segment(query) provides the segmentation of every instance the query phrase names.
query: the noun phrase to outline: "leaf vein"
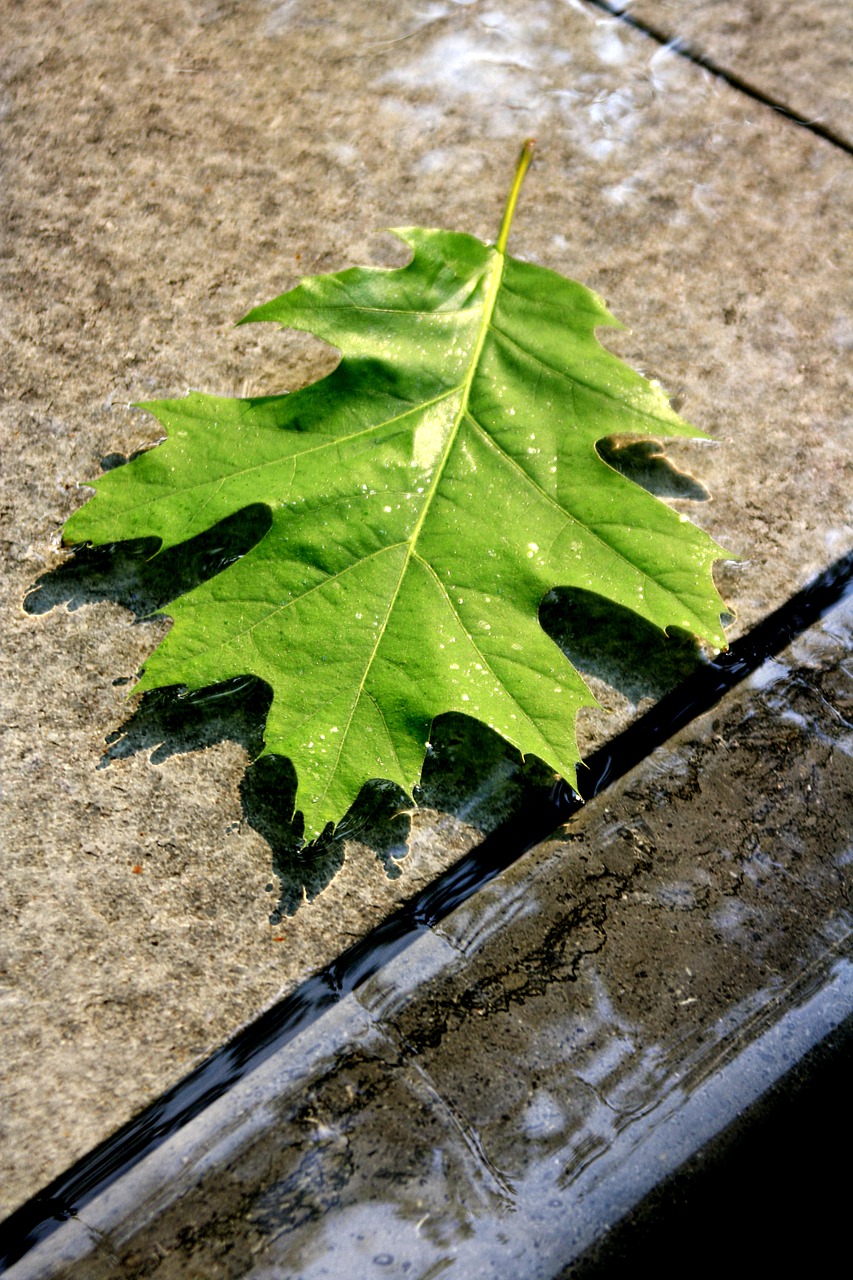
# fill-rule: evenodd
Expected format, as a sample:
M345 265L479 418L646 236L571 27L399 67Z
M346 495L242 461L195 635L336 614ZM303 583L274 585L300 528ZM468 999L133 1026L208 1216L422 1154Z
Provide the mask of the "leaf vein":
M572 524L584 531L593 538L609 553L620 560L647 582L651 583L680 603L677 596L657 579L630 560L624 553L609 543L598 534L595 529L567 510L541 487L518 462L499 445L482 425L473 416L469 409L467 416L470 422L475 426L489 446L496 450L501 457L553 508L564 518L564 525L553 538L549 547L548 554L567 528ZM601 522L602 527L631 527L615 522Z
M434 568L421 557L417 557L434 579L447 604L473 648L494 680L499 684L503 694L518 706L528 724L536 736L546 741L545 736L518 701L508 692L502 679L495 671L489 660L479 647L472 633L462 619Z
M627 403L618 396L544 360L529 350L509 333L490 322L490 330L510 343L529 360L568 382L572 387L581 386L593 394L619 406L625 412L644 418L660 426L669 425L656 414Z

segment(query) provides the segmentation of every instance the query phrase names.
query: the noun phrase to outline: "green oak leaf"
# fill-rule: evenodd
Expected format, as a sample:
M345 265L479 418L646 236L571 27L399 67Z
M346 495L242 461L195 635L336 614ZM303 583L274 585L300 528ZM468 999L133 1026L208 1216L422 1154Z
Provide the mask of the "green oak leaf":
M595 327L617 325L599 297L581 285L507 255L505 242L532 144L526 144L496 246L459 233L411 228L395 232L412 250L412 262L400 269L357 268L311 278L245 317L312 332L341 350L342 359L329 376L293 394L230 400L201 394L145 404L167 431L165 442L98 480L96 496L67 521L63 538L73 543L157 537L163 550L193 537L248 506L264 502L272 514L271 528L247 554L166 607L175 624L147 664L137 691L178 684L193 690L249 673L269 683L274 695L265 730L265 752L288 756L296 767L307 838L341 818L369 778L391 779L409 793L421 774L432 719L451 710L479 718L525 754L533 753L567 779L579 763L574 727L577 711L596 700L537 620L541 600L555 586L591 590L659 626L686 629L717 647L725 646L711 565L726 554L710 537L603 461L595 444L608 436L702 437L673 411L663 392L605 350L595 338Z

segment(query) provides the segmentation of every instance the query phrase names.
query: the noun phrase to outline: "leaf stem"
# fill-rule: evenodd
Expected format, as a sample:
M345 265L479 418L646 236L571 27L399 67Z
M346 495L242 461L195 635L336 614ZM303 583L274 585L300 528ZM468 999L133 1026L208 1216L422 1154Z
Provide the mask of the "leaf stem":
M536 142L536 138L528 138L523 144L519 158L513 183L508 197L496 246L497 251L501 254L505 253L510 230L521 187L528 168L531 163Z

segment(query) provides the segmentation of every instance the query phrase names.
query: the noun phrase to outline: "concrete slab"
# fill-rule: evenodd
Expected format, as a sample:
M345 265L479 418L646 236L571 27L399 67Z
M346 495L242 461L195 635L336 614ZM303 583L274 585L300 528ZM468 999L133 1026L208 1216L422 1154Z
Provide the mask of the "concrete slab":
M673 449L679 466L699 473L714 501L683 506L745 561L718 574L743 630L853 541L848 375L851 170L848 156L741 98L633 32L605 33L596 14L554 3L438 6L192 3L173 13L148 0L127 9L97 2L35 3L10 11L4 62L5 225L2 414L7 570L3 580L5 665L0 1104L4 1165L0 1212L21 1201L452 860L530 784L495 743L472 741L451 725L444 756L453 765L433 782L407 858L391 802L320 869L299 866L285 820L275 817L279 776L247 788L243 773L261 724L254 694L226 714L127 704L127 687L166 623L134 623L125 605L157 596L132 557L63 574L57 532L104 456L130 452L152 438L151 424L127 403L194 387L227 393L291 388L329 368L331 356L318 343L230 326L248 307L285 289L301 273L400 258L380 227L420 222L495 236L519 138L538 132L542 156L530 175L510 248L598 288L630 329L607 342L676 392L683 413L722 444ZM585 743L599 742L660 689L617 674L610 717L586 722ZM344 865L311 909L268 923L277 898L269 839L291 903ZM103 769L104 738L126 726Z
M853 56L853 12L845 0L829 0L828 4L809 0L688 0L616 0L612 7L654 27L670 39L684 41L689 47L803 118L821 123L853 147L853 110L850 93L850 69Z
M848 802L853 788L853 595L824 625L814 628L577 816L560 837L529 854L238 1084L172 1139L77 1213L9 1272L10 1280L178 1277L441 1275L480 1278L511 1274L548 1280L566 1269L660 1181L703 1148L816 1044L853 1015L853 813ZM814 1223L801 1215L783 1234L792 1255L832 1262Z

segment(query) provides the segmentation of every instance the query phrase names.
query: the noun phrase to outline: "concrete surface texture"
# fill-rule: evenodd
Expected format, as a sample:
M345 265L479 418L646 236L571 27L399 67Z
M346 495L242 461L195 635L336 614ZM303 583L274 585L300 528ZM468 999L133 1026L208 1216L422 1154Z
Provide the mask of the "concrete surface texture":
M167 622L137 618L165 599L137 551L69 562L58 532L103 460L147 444L157 431L130 403L195 387L232 395L294 388L330 369L335 356L311 339L231 324L303 275L367 261L391 266L402 258L383 226L440 225L494 239L520 138L537 133L542 143L517 216L510 251L582 280L603 294L629 331L607 336L608 346L667 385L683 414L720 443L672 445L673 464L700 477L713 500L680 504L742 561L719 566L718 582L743 631L850 545L849 318L851 157L583 3L433 4L222 3L194 0L182 7L36 1L8 6L4 54L3 483L7 571L2 578L5 658L0 1093L0 1212L12 1209L299 980L332 957L453 859L520 794L547 781L481 737L472 757L464 725L446 734L451 781L432 780L406 856L406 823L381 796L352 839L328 849L323 866L301 865L288 825L286 776L245 772L262 728L263 699L256 689L190 711L173 698L136 708L125 695ZM652 679L605 695L612 717L589 717L581 728L587 748L613 731L659 690ZM320 897L289 916L296 902L326 885ZM817 79L826 47L812 50Z

